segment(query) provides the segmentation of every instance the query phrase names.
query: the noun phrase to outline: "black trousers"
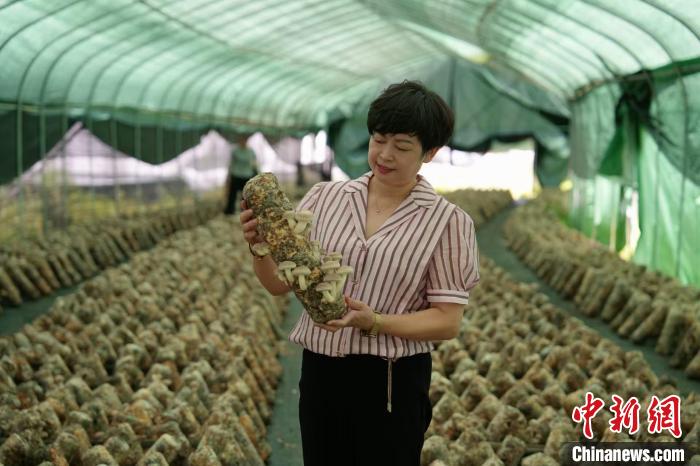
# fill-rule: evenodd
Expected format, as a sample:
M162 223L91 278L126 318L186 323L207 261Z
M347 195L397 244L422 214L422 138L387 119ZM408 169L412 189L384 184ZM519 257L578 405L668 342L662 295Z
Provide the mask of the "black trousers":
M305 466L419 466L424 436L433 415L428 395L432 365L430 354L425 353L399 359L392 363L392 413L387 412L387 399L388 361L375 356L356 355L334 358L304 350L300 383L299 417Z
M242 191L249 178L237 177L238 176L229 175L228 193L226 206L224 212L227 216L233 214L239 210L239 206L235 203L239 192L243 192Z

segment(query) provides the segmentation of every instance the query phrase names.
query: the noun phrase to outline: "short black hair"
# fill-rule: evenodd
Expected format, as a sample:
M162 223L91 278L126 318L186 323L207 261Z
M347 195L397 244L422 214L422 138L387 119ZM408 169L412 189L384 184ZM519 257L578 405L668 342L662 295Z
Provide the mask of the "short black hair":
M390 134L403 133L416 136L421 142L423 153L435 148L443 147L449 140L452 135L454 127L454 113L447 104L439 95L425 87L421 82L405 80L403 82L390 85L371 103L368 114L367 127L370 135L376 132L382 134Z

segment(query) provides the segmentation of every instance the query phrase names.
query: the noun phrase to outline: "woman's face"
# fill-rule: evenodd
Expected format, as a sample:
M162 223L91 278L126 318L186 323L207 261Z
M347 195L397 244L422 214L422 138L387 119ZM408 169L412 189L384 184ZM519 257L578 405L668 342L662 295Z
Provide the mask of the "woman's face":
M370 137L368 155L368 161L373 174L385 184L400 186L415 182L416 176L423 163L430 162L438 149L431 150L423 158L423 149L419 139L415 136L402 133L390 134L392 133L383 134L375 132Z

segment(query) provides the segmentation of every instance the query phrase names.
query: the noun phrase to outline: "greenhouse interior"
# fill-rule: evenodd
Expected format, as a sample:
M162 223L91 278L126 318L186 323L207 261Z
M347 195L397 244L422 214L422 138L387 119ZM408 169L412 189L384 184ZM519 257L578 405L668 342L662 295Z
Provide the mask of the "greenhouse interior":
M300 379L304 347L289 340L293 327L307 320L315 332L331 320L315 318L333 307L335 319L357 313L340 295L369 300L362 285L357 293L349 255L312 238L327 211L297 210L316 186L351 186L370 175L370 196L378 173L368 158L370 105L391 84L418 80L454 111L454 132L418 173L442 199L469 215L476 232L479 283L456 305L463 313L456 336L430 342L429 417L416 466L531 466L572 464L572 446L650 445L685 461L661 464L700 464L700 1L671 0L0 0L0 466L302 465L311 448L300 432ZM392 340L388 317L412 317L376 308L372 330L387 346ZM291 292L273 294L263 283L257 262L279 266L275 280ZM254 213L263 242L250 246L241 211ZM337 460L311 464L374 466L367 456L350 464ZM427 237L443 235L436 222ZM342 328L371 339L362 328ZM406 223L386 235L409 231ZM392 383L389 357L389 406Z

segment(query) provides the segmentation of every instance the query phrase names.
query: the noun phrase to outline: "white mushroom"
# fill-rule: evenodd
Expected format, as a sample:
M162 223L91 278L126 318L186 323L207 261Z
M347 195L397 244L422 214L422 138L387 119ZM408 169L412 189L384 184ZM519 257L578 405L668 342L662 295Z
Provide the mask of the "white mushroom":
M338 269L340 267L340 263L336 261L326 261L320 266L321 270L325 273L331 273Z
M311 247L313 252L313 255L315 259L320 261L321 259L321 245L320 241L314 240L313 240L309 243L311 243Z
M333 296L338 297L341 290L340 284L344 278L342 276L336 273L328 273L324 275L324 281L332 284L334 288L333 291Z
M313 212L307 210L303 210L296 213L295 218L296 222L296 226L294 228L294 234L303 234L311 224L313 217Z
M342 279L339 286L341 290L343 289L347 280L347 277L353 273L353 268L349 266L341 266L334 272L342 277Z
M296 226L296 212L294 211L285 211L283 215L283 218L287 220L289 227L293 232Z
M293 276L297 277L300 289L303 291L307 289L306 276L310 274L311 270L305 266L300 266L295 268L292 272Z
M254 252L256 256L261 257L265 256L269 254L270 254L270 249L269 244L268 244L264 242L254 244L251 248L253 252Z
M324 262L341 262L343 255L339 252L331 252L327 254L326 254L324 258Z
M316 287L316 291L322 293L323 295L322 301L329 303L334 301L335 299L333 295L333 284L326 282L321 282Z
M281 280L286 282L290 287L293 282L293 278L292 271L296 266L295 262L289 261L282 261L278 266L278 271L284 273L285 280Z

